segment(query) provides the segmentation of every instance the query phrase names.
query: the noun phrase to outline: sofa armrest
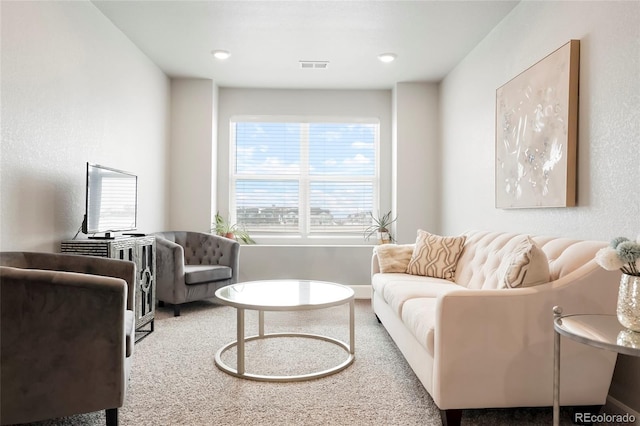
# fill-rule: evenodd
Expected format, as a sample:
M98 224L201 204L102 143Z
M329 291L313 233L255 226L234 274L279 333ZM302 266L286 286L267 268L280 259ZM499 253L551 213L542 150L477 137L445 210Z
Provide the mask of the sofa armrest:
M377 273L380 273L380 269L378 257L377 253L374 246L372 251L371 266L371 277Z
M502 395L504 406L517 406L519 393L523 389L517 389L517 383L540 383L536 388L528 389L528 397L522 400L530 402L539 399L539 405L550 405L552 401L553 345L553 306L563 306L565 313L615 313L618 274L608 272L591 262L579 269L553 282L530 288L490 290L463 290L451 292L438 297L435 325L433 395L435 402L441 409L495 407L495 395ZM615 362L615 354L594 353L592 348L569 343L561 356L573 359L567 366L567 376L584 375L579 371L593 371L588 381L605 389L602 399L603 404L609 383ZM606 358L605 363L609 368L604 368L596 361L602 357ZM565 401L562 403L580 405L580 401ZM469 383L478 383L477 389L470 388ZM600 365L596 373L593 369L595 364Z

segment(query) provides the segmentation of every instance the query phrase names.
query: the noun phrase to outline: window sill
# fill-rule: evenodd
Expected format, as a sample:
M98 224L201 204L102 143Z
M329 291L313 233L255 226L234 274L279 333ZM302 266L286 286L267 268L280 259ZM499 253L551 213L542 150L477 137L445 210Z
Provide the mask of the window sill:
M309 246L314 247L327 246L332 247L349 246L353 247L368 246L373 246L377 244L373 240L369 241L364 241L362 237L344 236L314 236L310 237L292 236L277 236L251 235L257 245L266 246Z

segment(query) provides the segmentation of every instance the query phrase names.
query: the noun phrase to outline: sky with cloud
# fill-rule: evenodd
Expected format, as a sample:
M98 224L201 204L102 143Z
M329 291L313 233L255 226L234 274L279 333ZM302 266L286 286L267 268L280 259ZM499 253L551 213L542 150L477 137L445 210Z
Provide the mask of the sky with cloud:
M343 217L353 213L371 210L376 166L376 152L377 124L343 123L278 123L242 122L236 124L236 175L238 179L236 187L238 207L298 207L298 200L301 184L303 193L308 191L312 207L328 208L335 217ZM296 177L302 174L309 177L301 182Z

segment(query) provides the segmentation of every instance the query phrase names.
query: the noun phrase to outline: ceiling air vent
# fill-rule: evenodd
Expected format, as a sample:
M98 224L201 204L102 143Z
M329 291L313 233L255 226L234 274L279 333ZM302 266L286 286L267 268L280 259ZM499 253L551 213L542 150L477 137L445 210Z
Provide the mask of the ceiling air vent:
M302 69L324 69L328 68L329 62L330 61L299 61L301 70Z

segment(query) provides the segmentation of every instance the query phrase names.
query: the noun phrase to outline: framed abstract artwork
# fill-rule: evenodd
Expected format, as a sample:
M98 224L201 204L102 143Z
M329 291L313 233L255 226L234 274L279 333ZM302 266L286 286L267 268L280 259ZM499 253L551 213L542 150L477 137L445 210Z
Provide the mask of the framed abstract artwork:
M576 204L576 163L578 116L579 40L571 40L496 90L496 181L496 208L508 209L515 208L569 207Z

